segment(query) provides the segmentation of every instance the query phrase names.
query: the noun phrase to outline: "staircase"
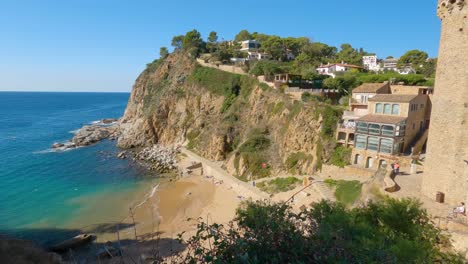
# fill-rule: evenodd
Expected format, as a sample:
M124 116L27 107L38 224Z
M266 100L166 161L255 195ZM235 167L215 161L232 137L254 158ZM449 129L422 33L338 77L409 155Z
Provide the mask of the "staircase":
M314 181L312 184L312 185L317 192L321 195L323 199L328 200L334 202L336 201L336 198L333 192L330 187L329 187L322 181Z

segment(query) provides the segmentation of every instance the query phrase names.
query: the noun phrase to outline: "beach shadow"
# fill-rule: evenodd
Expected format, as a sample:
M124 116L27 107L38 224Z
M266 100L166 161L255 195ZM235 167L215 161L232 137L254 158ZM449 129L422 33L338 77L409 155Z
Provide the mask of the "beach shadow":
M159 238L163 232L155 232L153 233L138 235L138 239L126 239L110 242L99 242L94 241L82 246L67 251L60 254L64 261L69 261L73 263L113 263L117 259L124 263L140 263L140 259L147 261L156 261L161 258L165 258L174 256L185 249L186 245L175 239L169 238ZM0 230L0 240L4 237L7 239L19 239L31 241L38 247L46 251L49 247L83 233L91 233L89 229L85 230L75 229L41 228L33 228L29 229ZM113 232L133 227L133 224L105 223L107 224L100 224L93 228L94 231L105 232ZM105 252L110 248L113 248L112 257ZM2 256L2 260L9 257L12 259L16 256L8 256Z
M125 223L101 223L103 224L98 224L88 227L84 229L86 232L93 233L112 233L119 232L126 229L135 227L135 224Z

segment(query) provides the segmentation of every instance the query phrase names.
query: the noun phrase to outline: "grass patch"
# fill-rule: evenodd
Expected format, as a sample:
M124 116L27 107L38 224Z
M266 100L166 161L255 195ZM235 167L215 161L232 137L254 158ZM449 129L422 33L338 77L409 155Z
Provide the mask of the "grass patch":
M193 150L198 144L198 138L200 135L201 134L200 131L196 130L193 130L186 134L188 135L186 136L189 142L188 141L187 147L188 149Z
M257 179L267 177L270 175L271 171L270 166L264 167L268 160L265 151L270 147L271 143L270 139L267 137L268 131L267 129L253 129L249 134L246 140L241 144L237 150L237 155L235 161L235 165L237 170L245 169L241 176L239 175L240 179L244 180L248 180L248 176L252 176L252 179ZM242 158L244 168L239 168L240 158Z
M336 188L335 189L335 196L338 202L339 202L345 205L352 205L359 197L361 193L362 185L359 181L350 181L340 180L326 179L324 182L330 187Z
M264 181L256 184L257 187L261 190L270 194L289 191L290 190L292 190L300 184L301 182L302 181L295 177L289 177L285 178L279 178L272 180L268 181Z

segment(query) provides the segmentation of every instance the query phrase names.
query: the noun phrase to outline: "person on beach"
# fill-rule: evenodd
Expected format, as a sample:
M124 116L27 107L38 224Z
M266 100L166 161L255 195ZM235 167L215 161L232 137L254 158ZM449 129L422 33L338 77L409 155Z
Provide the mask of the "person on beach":
M466 216L466 212L465 203L463 202L460 203L462 204L458 207L454 208L453 212L455 217L459 214Z
M396 162L392 164L393 172L395 176L399 174L400 166L397 160Z

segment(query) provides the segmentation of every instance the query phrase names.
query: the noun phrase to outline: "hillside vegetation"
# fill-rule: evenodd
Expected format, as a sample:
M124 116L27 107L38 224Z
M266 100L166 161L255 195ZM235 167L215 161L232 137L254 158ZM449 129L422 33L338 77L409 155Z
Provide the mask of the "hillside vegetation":
M119 146L124 147L137 147L156 143L163 144L183 143L189 148L207 158L224 162L226 169L232 174L244 180L258 179L283 172L302 174L311 173L329 160L332 155L335 145L333 138L336 125L342 111L342 107L315 100L295 101L280 91L261 85L255 78L244 75L239 75L197 65L193 57L182 51L178 51L149 65L136 82L125 114L122 121L122 134L119 139Z

